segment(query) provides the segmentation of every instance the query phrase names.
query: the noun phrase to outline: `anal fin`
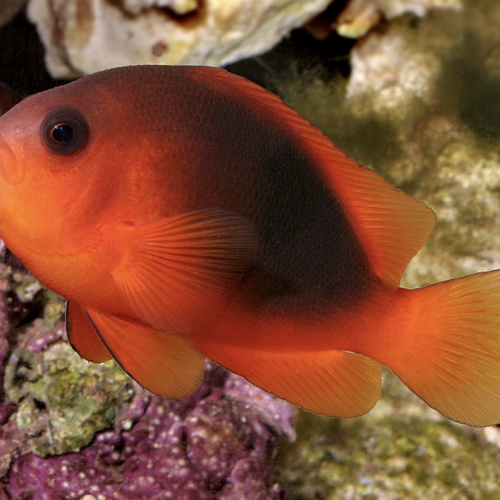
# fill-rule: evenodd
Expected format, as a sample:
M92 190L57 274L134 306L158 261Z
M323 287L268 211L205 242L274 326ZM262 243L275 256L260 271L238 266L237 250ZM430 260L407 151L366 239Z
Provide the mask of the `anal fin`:
M169 334L153 328L146 324L119 317L92 309L87 309L86 313L94 326L103 342L119 365L142 386L154 394L167 398L181 399L194 393L202 384L204 369L204 356L187 342L184 336L176 334Z
M302 352L271 352L227 346L213 346L204 352L209 358L245 378L259 387L298 406L316 413L337 417L353 417L362 415L370 411L379 399L381 392L381 365L367 357L357 354L339 350Z

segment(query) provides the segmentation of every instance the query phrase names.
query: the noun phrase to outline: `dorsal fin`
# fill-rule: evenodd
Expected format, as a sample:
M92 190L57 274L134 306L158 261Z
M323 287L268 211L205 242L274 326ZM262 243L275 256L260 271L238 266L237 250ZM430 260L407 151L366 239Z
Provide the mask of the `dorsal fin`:
M423 245L432 231L435 221L435 215L427 206L384 181L382 177L363 167L333 145L330 140L292 109L285 105L278 97L259 86L241 77L213 68L199 68L198 76L204 76L206 85L216 86L221 93L225 93L227 88L240 89L242 101L253 108L257 105L269 109L277 118L277 126L287 127L300 138L305 151L311 155L330 188L341 201L349 219L370 261L373 271L386 285L393 289L397 288L408 263Z
M435 213L424 204L384 181L384 179L370 170L360 165L336 148L327 143L322 152L325 164L329 162L333 168L328 169L331 186L342 199L347 210L348 217L353 225L375 273L385 284L394 290L398 288L403 274L408 264L427 240L433 229L435 222Z

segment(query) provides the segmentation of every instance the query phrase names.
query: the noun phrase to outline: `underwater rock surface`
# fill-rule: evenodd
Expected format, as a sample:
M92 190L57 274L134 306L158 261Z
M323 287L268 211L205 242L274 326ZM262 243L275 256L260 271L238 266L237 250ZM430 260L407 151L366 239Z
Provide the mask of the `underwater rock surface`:
M363 36L383 19L390 20L395 18L404 14L410 13L420 17L425 16L428 10L432 8L446 8L459 9L462 4L461 0L350 0L346 7L335 21L335 30L342 36L352 38L359 38Z
M35 23L45 46L47 67L54 78L72 78L117 66L136 64L176 64L220 66L263 53L270 49L292 30L303 26L312 20L311 31L316 33L337 31L343 37L360 38L384 19L391 19L406 13L414 13L422 18L430 8L460 8L462 0L350 0L342 12L331 21L314 19L336 2L329 0L208 0L201 2L194 0L122 0L116 3L105 0L30 0L28 12L31 21ZM312 26L324 26L318 30Z
M413 499L440 500L492 500L500 497L500 448L487 442L482 431L451 422L424 405L388 372L384 374L384 396L370 413L361 418L337 420L301 413L297 428L297 441L291 445L284 444L280 450L281 459L276 479L287 491L287 500L346 500L392 500Z
M282 494L278 485L272 486L272 470L269 465L272 458L277 437L287 431L291 439L294 434L290 423L291 411L289 406L266 395L268 406L258 408L265 416L266 425L253 414L252 406L259 403L237 401L223 395L225 386L234 384L228 374L217 368L213 368L205 386L197 396L180 402L162 400L139 391L129 407L123 411L113 430L97 434L93 443L80 452L44 458L34 453L23 455L14 461L9 471L7 491L13 498L23 498L26 493L40 495L41 491L49 498L79 499L87 495L107 499L148 498L153 500L162 498L189 499L227 499L232 498L278 500ZM220 387L208 390L214 379L227 379Z
M301 26L328 6L331 0L206 0L202 2L192 1L130 0L123 2L110 2L106 0L29 0L28 13L31 21L36 24L46 48L46 62L51 75L56 78L72 78L112 67L136 64L167 64L219 66L264 52L273 46L294 28Z

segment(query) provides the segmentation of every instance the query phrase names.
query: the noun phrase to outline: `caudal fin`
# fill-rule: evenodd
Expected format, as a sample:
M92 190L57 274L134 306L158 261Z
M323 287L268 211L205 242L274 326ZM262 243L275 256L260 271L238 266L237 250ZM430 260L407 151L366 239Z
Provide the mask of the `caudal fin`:
M408 305L412 311L412 325L402 353L387 364L401 379L406 385L431 406L449 418L469 425L484 426L500 423L500 270L451 280L417 290L400 290L400 293L407 294Z

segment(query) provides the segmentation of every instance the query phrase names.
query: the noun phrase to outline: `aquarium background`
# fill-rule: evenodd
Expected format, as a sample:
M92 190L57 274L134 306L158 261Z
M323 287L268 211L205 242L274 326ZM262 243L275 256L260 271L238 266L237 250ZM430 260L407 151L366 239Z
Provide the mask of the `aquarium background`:
M88 365L64 342L64 302L29 276L19 261L4 248L0 277L0 499L74 499L141 498L274 500L407 499L474 500L499 498L500 433L496 427L476 429L450 422L416 398L388 370L384 375L383 397L372 412L360 418L339 420L317 416L279 401L211 364L203 388L189 400L172 403L151 396L129 380L114 364ZM413 288L463 275L500 268L500 30L500 4L494 0L386 2L394 9L381 12L378 1L335 1L319 15L286 33L273 48L224 66L260 84L275 93L324 132L340 149L435 210L438 223L429 241L410 264L402 282L404 287ZM0 80L6 87L2 110L19 98L66 82L50 75L44 60L45 50L36 27L29 21L22 5L10 20L6 11L0 31ZM183 13L181 23L204 22ZM1 0L0 9L10 9L10 2ZM272 22L262 37L276 30ZM114 47L105 47L111 59Z

